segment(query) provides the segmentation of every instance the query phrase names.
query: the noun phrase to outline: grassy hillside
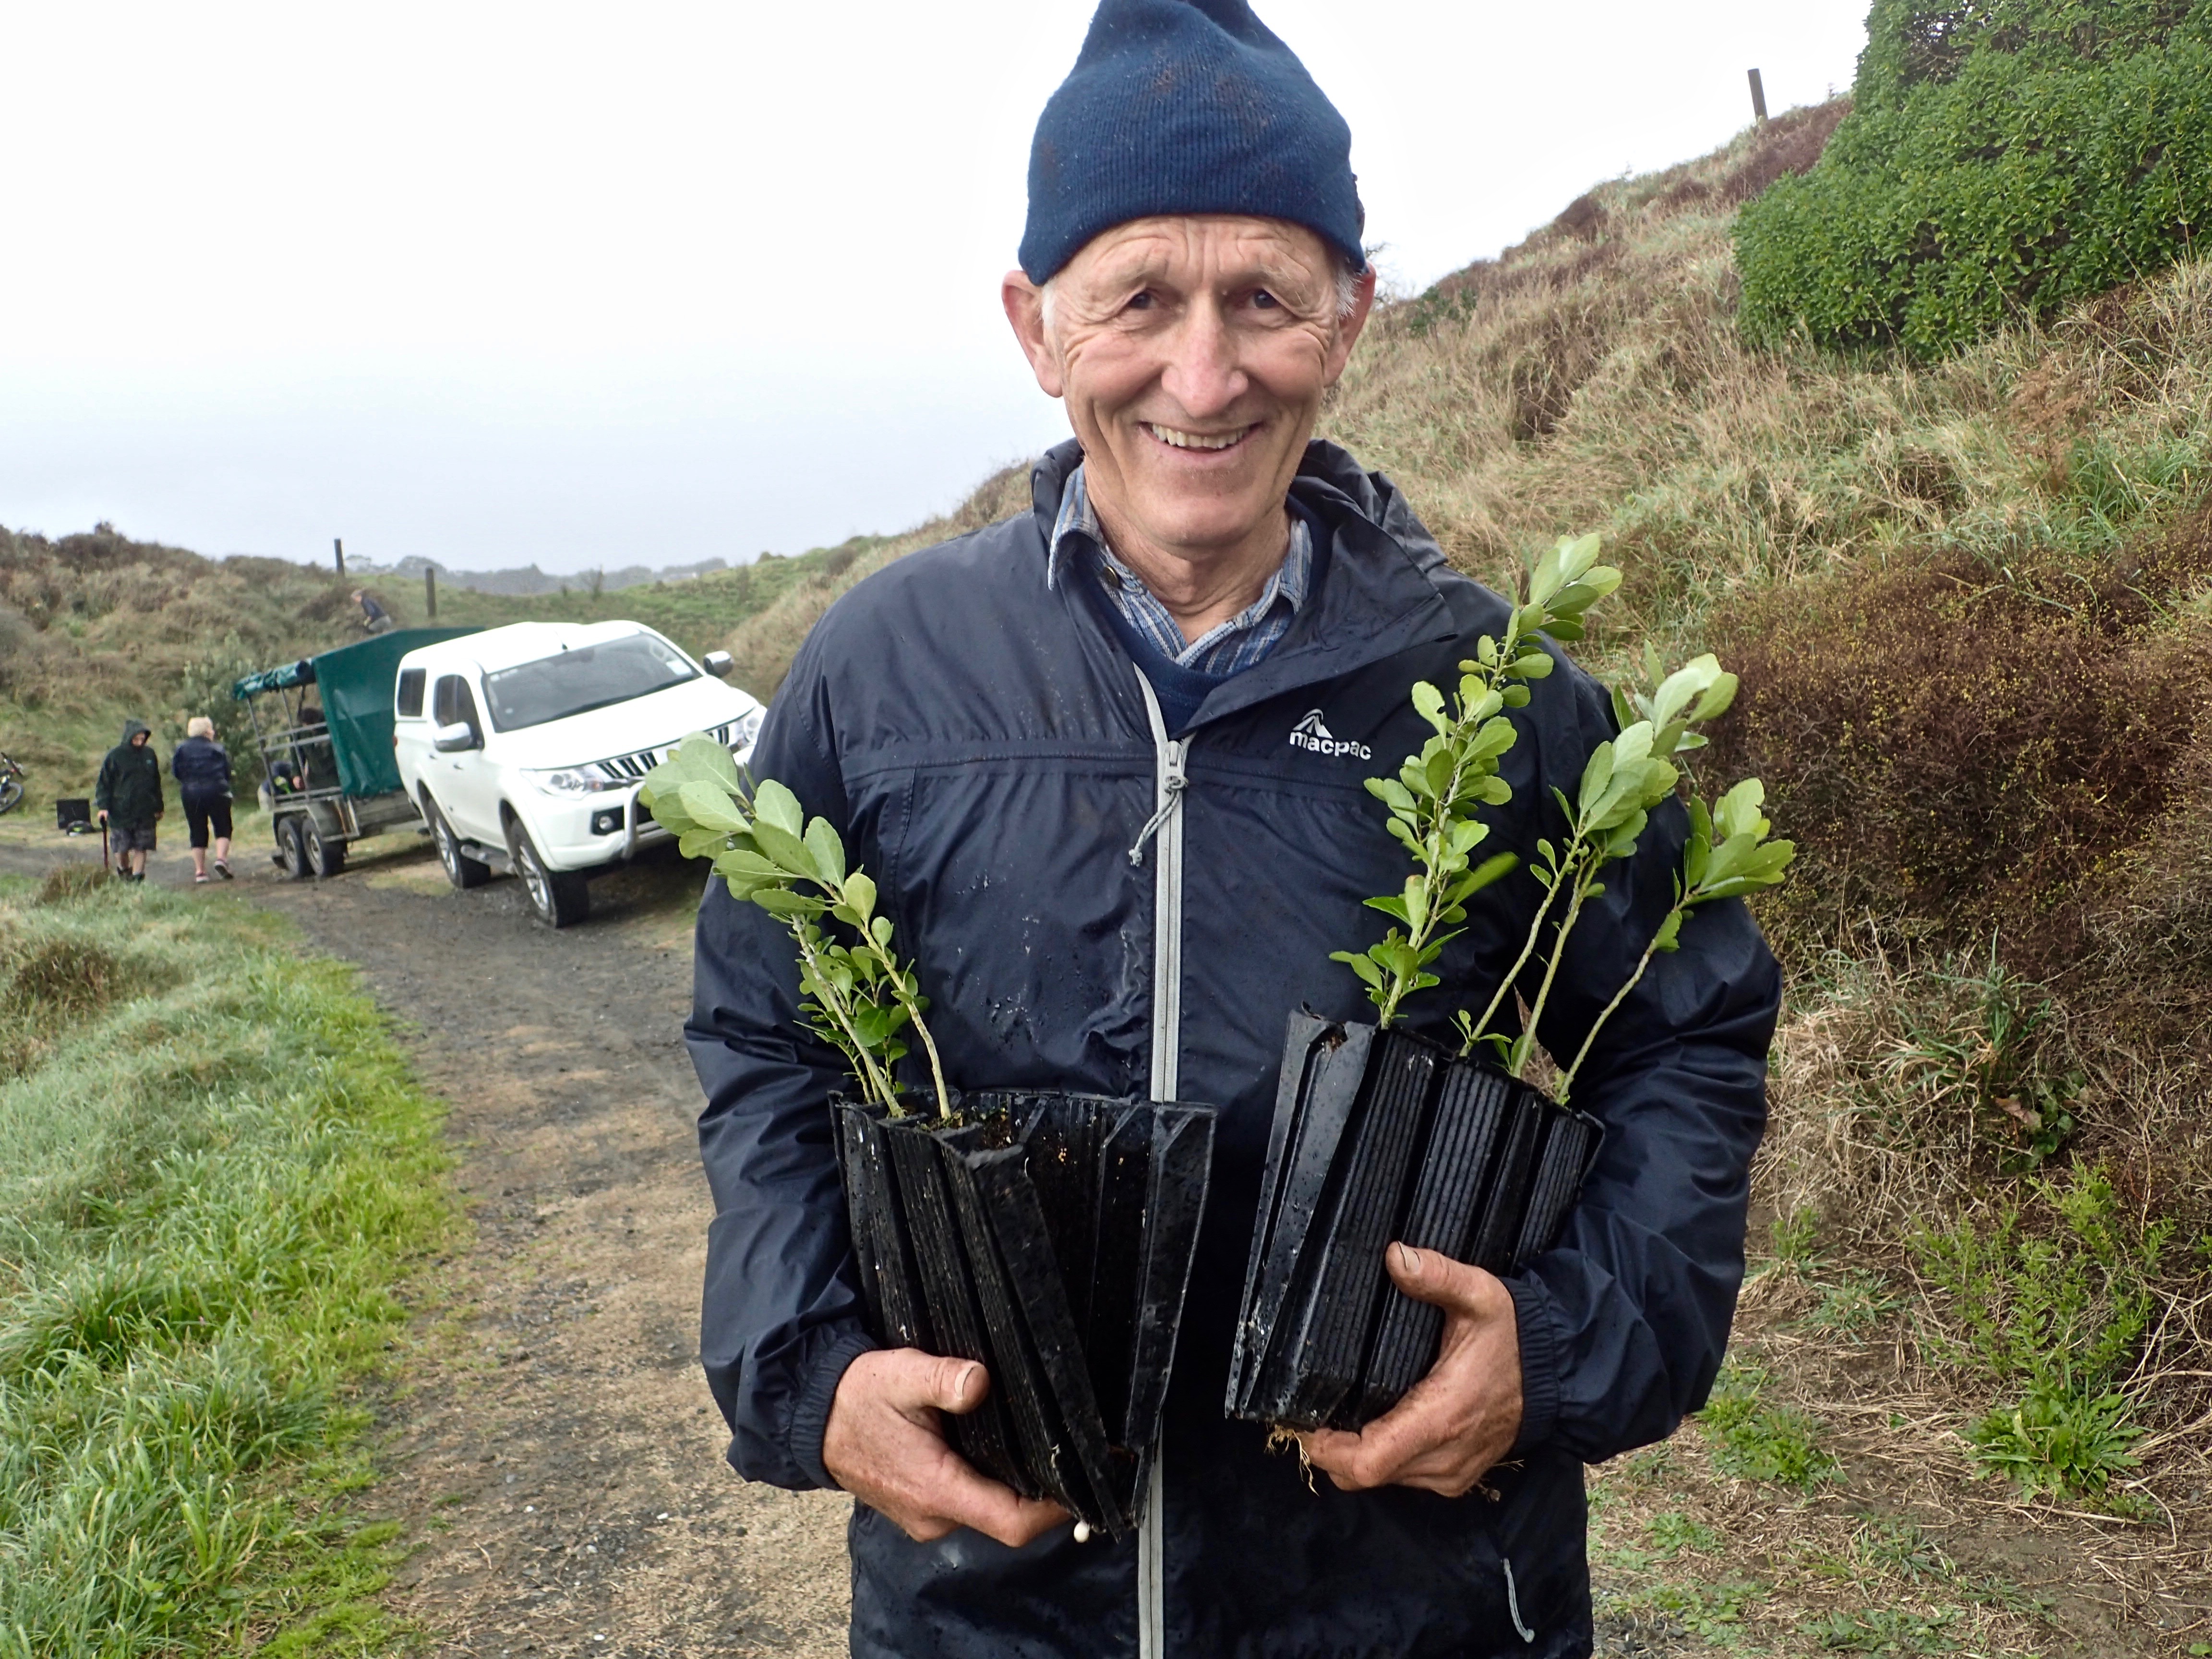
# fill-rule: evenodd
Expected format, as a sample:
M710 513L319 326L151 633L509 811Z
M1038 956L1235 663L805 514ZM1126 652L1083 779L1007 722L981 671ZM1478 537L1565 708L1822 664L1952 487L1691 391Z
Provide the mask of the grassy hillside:
M18 811L43 813L54 795L84 794L126 715L148 719L163 750L179 738L189 714L210 714L235 748L245 718L227 691L238 675L361 637L351 579L284 561L246 557L210 560L181 549L131 540L106 527L53 540L0 530L0 747L30 769L30 799ZM740 621L817 583L832 582L889 539L861 537L843 544L672 583L650 583L618 591L514 597L448 589L439 593L440 623L489 626L521 620L641 620L696 653L715 648ZM367 585L403 624L424 620L425 595L419 583Z
M1740 335L1730 230L1741 204L1815 161L1844 106L1794 112L1690 165L1598 186L1521 246L1378 313L1324 417L1324 431L1400 483L1458 565L1497 584L1561 533L1600 530L1628 580L1577 655L1607 676L1628 675L1646 638L1671 659L1711 647L1744 674L1744 694L1701 769L1707 786L1757 772L1802 859L1793 886L1761 914L1790 974L1739 1342L1704 1427L1600 1479L1595 1539L1612 1628L1756 1652L2205 1653L2212 1433L2212 1136L2204 1127L2212 955L2212 263L2185 264L1927 368L1895 356L1753 351ZM836 592L915 545L1027 507L1019 469L992 480L958 514L876 548L745 620L727 642L764 686Z

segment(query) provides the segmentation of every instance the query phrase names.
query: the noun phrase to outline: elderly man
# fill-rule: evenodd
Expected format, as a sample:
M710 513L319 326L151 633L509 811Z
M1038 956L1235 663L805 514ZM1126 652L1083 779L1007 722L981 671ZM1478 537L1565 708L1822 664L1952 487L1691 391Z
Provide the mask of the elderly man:
M1447 679L1507 605L1454 572L1393 485L1310 434L1373 302L1346 127L1297 62L1240 0L1107 0L1036 134L1021 268L1005 279L1003 304L1042 390L1064 400L1075 436L1036 469L1031 513L903 560L853 590L813 630L769 714L753 763L841 828L917 958L938 1046L956 1083L1204 1100L1220 1108L1215 1170L1145 1526L1127 1544L1077 1539L1065 1516L983 1478L948 1448L940 1414L973 1410L991 1385L981 1365L876 1347L863 1328L825 1107L837 1066L799 1027L790 946L774 920L713 886L701 910L691 1051L708 1097L701 1143L718 1211L710 1232L702 1353L744 1475L853 1492L853 1650L861 1654L1583 1655L1591 1645L1581 1466L1663 1436L1702 1401L1721 1360L1741 1274L1748 1160L1763 1125L1763 1060L1778 1005L1775 967L1740 906L1711 906L1609 1024L1577 1091L1608 1136L1560 1245L1511 1282L1427 1253L1391 1251L1395 1282L1447 1311L1443 1352L1428 1379L1363 1434L1307 1437L1317 1481L1221 1405L1287 1012L1361 1017L1358 983L1328 956L1375 937L1363 898L1401 885L1403 860L1361 781L1421 744L1410 684ZM1669 903L1685 817L1668 810L1579 927L1540 1036L1571 1053ZM1613 730L1602 690L1565 665L1522 711L1496 832L1510 846L1558 832L1551 795ZM1526 878L1493 887L1410 1018L1431 1032L1495 987L1533 913Z

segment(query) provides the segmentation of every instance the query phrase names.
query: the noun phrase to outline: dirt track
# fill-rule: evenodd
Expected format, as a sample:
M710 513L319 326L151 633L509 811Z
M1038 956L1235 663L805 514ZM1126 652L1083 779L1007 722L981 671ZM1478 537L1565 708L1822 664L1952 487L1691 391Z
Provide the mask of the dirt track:
M427 1350L380 1410L384 1478L367 1498L369 1511L401 1521L415 1548L387 1600L431 1631L435 1651L454 1655L828 1655L846 1650L845 1497L790 1493L742 1483L720 1460L726 1437L696 1364L696 1311L708 1202L692 1138L697 1089L679 1036L689 994L692 872L672 858L594 884L592 920L556 936L533 924L512 880L465 894L450 890L426 842L390 836L391 850L325 884L281 882L244 824L237 882L208 897L259 902L293 916L316 948L360 963L377 999L410 1026L423 1082L445 1099L475 1236L431 1279L447 1302L423 1323ZM97 843L53 844L0 848L0 867L35 873L61 856L98 858ZM165 848L153 864L161 884L190 886L190 866Z

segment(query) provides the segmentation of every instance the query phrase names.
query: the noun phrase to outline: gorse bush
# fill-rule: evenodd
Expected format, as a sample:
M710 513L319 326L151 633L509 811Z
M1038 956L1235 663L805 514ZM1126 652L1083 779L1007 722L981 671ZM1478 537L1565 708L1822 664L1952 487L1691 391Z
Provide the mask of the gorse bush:
M1923 358L1948 351L2018 318L2045 318L2068 304L2161 268L2190 250L2212 217L2212 3L2205 0L1877 0L1853 93L1854 107L1810 173L1783 181L1743 210L1735 230L1746 333L1771 344L1801 331L1826 347L1899 343Z
M0 1086L0 1659L116 1659L182 1651L246 1651L307 1617L374 1631L380 1614L331 1604L373 1588L379 1568L299 1485L302 1467L319 1459L338 1473L360 1414L346 1405L343 1384L378 1355L404 1310L391 1291L406 1258L435 1238L446 1218L434 1109L411 1085L382 1020L337 964L300 957L269 923L147 890L112 887L21 908L0 899L0 934L12 941L7 1006L36 1006L40 1041L21 1071Z
M2100 899L2114 860L2156 831L2212 690L2203 647L2166 630L2135 625L2203 576L2108 566L2097 583L2072 580L2039 586L1956 556L1811 584L1744 602L1719 632L1743 685L1736 710L1712 732L1720 764L1765 779L1772 811L1799 838L1809 873L1796 903L1931 920L1962 944L2002 928L2010 960L2039 977L2068 967L2080 945L2080 899Z

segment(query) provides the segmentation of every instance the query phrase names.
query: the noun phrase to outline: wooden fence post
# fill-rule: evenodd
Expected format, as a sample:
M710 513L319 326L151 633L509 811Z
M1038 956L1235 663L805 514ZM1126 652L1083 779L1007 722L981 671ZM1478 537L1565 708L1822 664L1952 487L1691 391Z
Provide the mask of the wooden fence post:
M346 574L342 538L334 538L333 541L335 566L337 574L341 579Z
M1757 67L1748 70L1748 79L1756 122L1762 125L1767 123L1768 116L1760 70Z
M424 574L427 614L428 619L434 620L437 613L437 597L435 571L434 567L425 567Z

